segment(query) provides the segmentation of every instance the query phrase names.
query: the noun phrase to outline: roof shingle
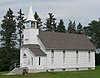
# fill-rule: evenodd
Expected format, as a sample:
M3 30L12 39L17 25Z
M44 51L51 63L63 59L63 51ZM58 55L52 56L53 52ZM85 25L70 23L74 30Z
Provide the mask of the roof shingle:
M29 49L36 55L34 56L46 56L46 54L41 50L39 45L35 44L28 44L21 46Z
M66 33L52 32L40 32L40 34L38 36L39 38L42 42L46 48L47 49L70 49L68 50L72 49L70 50L77 50L75 49L80 50L95 50L95 48L93 44L89 41L85 35L77 34L70 34Z

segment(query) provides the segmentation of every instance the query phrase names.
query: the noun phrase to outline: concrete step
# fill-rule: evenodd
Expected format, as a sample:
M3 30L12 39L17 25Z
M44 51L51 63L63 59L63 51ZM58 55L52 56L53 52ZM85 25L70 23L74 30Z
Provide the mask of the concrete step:
M5 75L14 75L19 74L23 74L23 69L28 69L26 68L15 68L7 74Z
M21 73L20 68L15 68L7 74L5 75L13 75L20 74Z

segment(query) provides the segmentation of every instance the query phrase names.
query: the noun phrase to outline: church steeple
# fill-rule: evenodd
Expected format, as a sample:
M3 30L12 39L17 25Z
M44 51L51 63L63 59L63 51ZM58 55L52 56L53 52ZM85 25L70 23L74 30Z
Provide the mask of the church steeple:
M39 29L37 27L37 21L35 20L32 8L32 7L31 5L29 11L28 16L26 22L26 27L23 32L23 36L24 34L23 39L23 44L39 44L38 40L37 35L39 35Z
M28 27L32 27L37 28L37 23L36 25L37 20L35 20L33 10L32 11L32 6L30 6L28 15L27 19L27 23L29 23L28 26Z
M32 8L32 6L30 6L28 16L27 21L35 21L33 22L37 21L35 20Z

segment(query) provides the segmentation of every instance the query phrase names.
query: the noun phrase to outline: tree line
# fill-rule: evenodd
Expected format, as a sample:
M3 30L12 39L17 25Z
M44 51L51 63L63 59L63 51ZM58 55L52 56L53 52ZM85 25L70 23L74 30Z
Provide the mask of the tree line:
M20 63L19 62L20 50L22 44L23 34L22 35L23 30L25 27L26 19L24 18L24 14L21 9L18 12L16 16L15 16L13 11L9 8L7 12L4 16L2 21L0 34L1 36L1 40L0 38L1 42L0 55L0 70L9 70L10 65L11 65L16 62ZM84 28L80 22L77 26L75 22L76 21L73 21L69 20L68 27L67 29L65 25L64 24L63 18L62 20L61 18L59 22L56 22L56 20L57 20L53 14L54 13L48 13L48 16L50 17L47 18L45 23L43 23L40 17L36 11L34 14L34 17L37 21L37 26L41 32L42 31L57 32L65 33L78 34L83 34L87 36L93 43L97 48L100 48L100 20L98 21L94 20L90 22L88 26L85 27Z

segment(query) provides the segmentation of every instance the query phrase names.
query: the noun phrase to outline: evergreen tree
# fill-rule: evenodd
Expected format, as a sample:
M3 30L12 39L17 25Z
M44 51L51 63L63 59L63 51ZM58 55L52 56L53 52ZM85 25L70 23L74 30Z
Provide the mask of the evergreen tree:
M37 29L38 27L41 31L43 28L41 19L37 13L36 11L34 15L35 20L37 20Z
M0 33L2 37L1 39L2 43L1 45L7 49L8 50L15 47L16 40L15 42L16 38L16 33L15 35L16 31L16 26L15 15L14 17L13 12L9 7L9 9L4 17L4 20L3 18L1 26L2 30L1 29Z
M76 27L75 20L73 23L70 19L69 21L70 21L68 25L68 32L71 33L75 34L76 32Z
M21 47L22 41L22 32L25 27L24 23L25 25L25 20L27 19L24 19L24 13L23 15L21 8L18 13L17 20L17 25L18 35L19 39L18 37L19 47Z
M77 32L78 34L82 34L83 32L82 26L80 22L77 27Z
M72 26L72 22L73 21L69 20L68 27L68 32L71 33L73 32Z
M46 19L46 24L45 22L46 27L46 31L51 31L55 32L56 30L56 24L55 20L56 20L53 14L52 13L48 13L49 16L50 17Z
M58 23L54 21L57 19L53 20L53 25L52 23L53 28L52 26L53 32L55 32L57 31L57 26L56 28L57 24Z
M93 22L92 20L90 24L89 22L89 26L85 27L84 28L85 33L93 43L94 44L96 48L100 48L100 19L99 21L93 20Z
M64 32L65 34L66 31L63 20L61 18L57 28L57 32Z
M3 18L1 26L2 30L1 29L0 33L2 37L1 39L2 45L1 43L2 47L1 49L0 47L0 70L6 71L4 70L8 71L11 64L15 62L15 60L18 60L19 58L18 54L19 56L19 52L15 50L17 49L15 48L16 46L15 47L16 41L16 37L17 39L16 32L16 26L15 15L14 17L13 12L9 7L9 9L4 17L4 20Z

